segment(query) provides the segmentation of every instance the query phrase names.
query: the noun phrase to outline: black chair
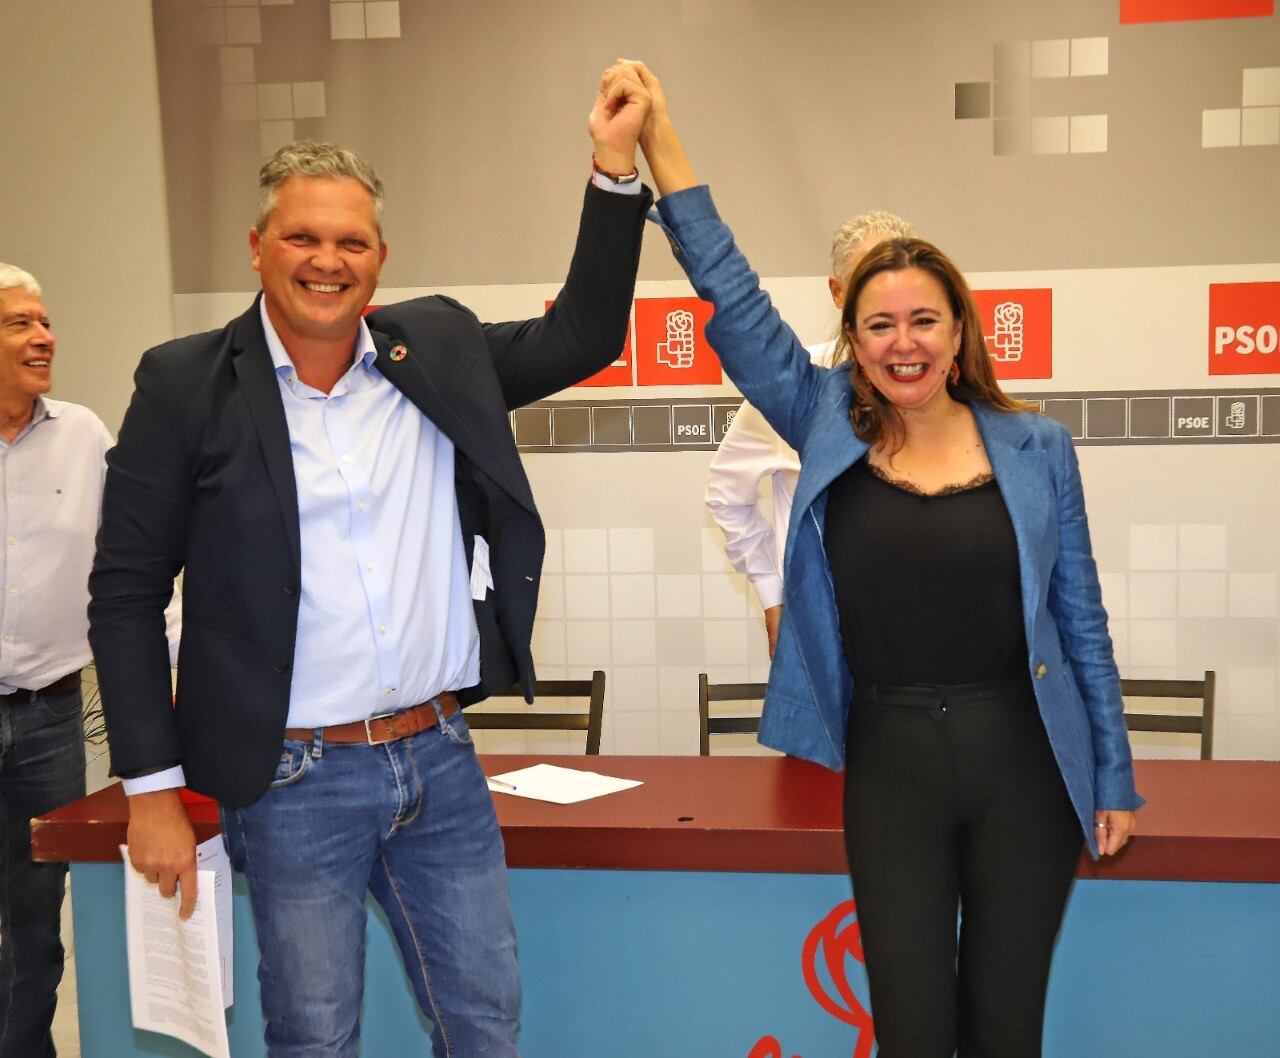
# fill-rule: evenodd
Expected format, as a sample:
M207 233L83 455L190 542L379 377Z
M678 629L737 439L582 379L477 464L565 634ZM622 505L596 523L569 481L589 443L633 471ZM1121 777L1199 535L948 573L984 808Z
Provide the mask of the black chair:
M1171 713L1125 712L1125 719L1129 731L1142 731L1192 733L1200 736L1200 758L1212 759L1215 684L1216 672L1208 669L1201 680L1121 679L1121 694L1125 698L1199 699L1202 705L1200 713Z
M589 680L548 680L535 682L535 698L587 698L587 711L563 712L541 712L527 707L521 711L482 711L473 708L466 711L466 720L470 730L565 730L586 732L586 755L596 755L600 753L605 686L605 672L596 669ZM523 699L523 693L517 686L493 696L488 701L506 698Z
M765 696L766 683L711 684L706 673L701 673L698 678L699 726L699 751L702 756L710 756L710 735L715 734L754 733L759 730L760 716L758 711L750 714L711 716L710 711L710 702L762 702Z

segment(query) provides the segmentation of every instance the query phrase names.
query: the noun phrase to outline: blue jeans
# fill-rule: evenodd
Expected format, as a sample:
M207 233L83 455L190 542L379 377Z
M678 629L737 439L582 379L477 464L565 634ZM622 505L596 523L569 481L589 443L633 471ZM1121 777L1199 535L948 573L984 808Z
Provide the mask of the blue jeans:
M66 863L32 863L29 820L85 795L85 770L81 693L77 689L60 694L29 696L0 705L0 945L0 1058L51 1058L55 1053L50 1030L65 958L60 936L60 916L65 887Z
M461 713L417 735L377 747L286 740L273 784L255 804L241 809L222 808L223 829L234 868L246 874L261 955L259 975L270 1058L344 1058L358 1054L366 924L366 892L372 892L388 916L422 1012L435 1026L432 1037L435 1058L515 1058L520 989L503 845L492 802Z

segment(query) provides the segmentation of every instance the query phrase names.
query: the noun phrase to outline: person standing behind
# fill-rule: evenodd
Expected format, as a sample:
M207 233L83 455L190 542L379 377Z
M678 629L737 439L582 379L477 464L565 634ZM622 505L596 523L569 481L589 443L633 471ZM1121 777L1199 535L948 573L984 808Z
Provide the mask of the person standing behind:
M532 701L531 637L545 537L510 429L507 412L588 377L613 359L625 341L647 205L633 160L649 97L634 76L598 94L588 122L595 156L568 278L550 310L535 320L485 325L452 298L421 298L383 308L363 319L385 259L381 183L367 163L340 146L302 142L280 149L259 172L259 216L247 239L263 291L246 313L220 330L177 340L145 353L108 473L89 613L114 769L127 780L131 864L189 915L196 899L194 835L177 790L183 784L217 799L233 866L246 875L260 953L261 996L270 1058L346 1058L358 1052L367 892L386 910L438 1057L515 1057L520 988L501 832L460 708L517 682ZM176 701L171 709L161 613L177 569L184 568L184 617Z
M59 929L67 865L31 862L30 819L77 799L86 792L80 669L90 661L86 604L110 433L90 409L50 398L55 341L39 284L28 272L0 262L0 524L3 528L0 572L0 874L0 1058L50 1058L55 1052L50 1030L65 959Z
M1091 546L1078 464L1067 429L1004 395L994 376L974 299L957 267L933 245L911 237L883 241L864 257L850 278L842 312L839 365L817 368L779 317L687 160L657 80L640 64L631 64L653 97L653 115L641 143L661 197L657 206L679 261L699 294L716 308L707 332L732 378L803 458L784 566L786 604L760 726L761 743L845 772L844 835L881 1058L1029 1058L1041 1054L1046 991L1053 950L1082 844L1094 856L1118 853L1133 833L1139 806L1117 672Z
M705 494L706 507L724 535L724 550L735 570L747 576L763 609L770 658L774 653L783 604L782 562L793 497L799 472L799 455L779 437L755 407L745 400L738 408L710 463ZM869 211L848 219L834 232L831 249L832 271L827 281L832 303L840 310L849 275L866 251L885 238L915 235L908 221L886 211ZM837 343L834 339L807 348L812 362L830 368ZM772 520L761 509L761 485L767 480L771 487Z

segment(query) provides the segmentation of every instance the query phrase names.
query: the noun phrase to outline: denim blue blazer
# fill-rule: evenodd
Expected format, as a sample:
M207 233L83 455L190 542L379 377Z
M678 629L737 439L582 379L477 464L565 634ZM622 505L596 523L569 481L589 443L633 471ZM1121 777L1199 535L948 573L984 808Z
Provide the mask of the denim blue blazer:
M716 307L706 333L732 379L802 459L784 557L785 609L771 670L759 736L762 743L838 770L842 768L853 683L840 636L835 594L822 540L829 485L868 451L851 429L849 364L829 370L816 366L778 314L715 208L708 188L696 187L660 199L660 221L697 293ZM1091 548L1078 465L1069 433L1061 424L1036 414L1003 412L977 402L971 406L1017 538L1028 670L1047 734L1091 854L1097 855L1093 825L1095 809L1137 809L1143 802L1136 791L1116 665Z

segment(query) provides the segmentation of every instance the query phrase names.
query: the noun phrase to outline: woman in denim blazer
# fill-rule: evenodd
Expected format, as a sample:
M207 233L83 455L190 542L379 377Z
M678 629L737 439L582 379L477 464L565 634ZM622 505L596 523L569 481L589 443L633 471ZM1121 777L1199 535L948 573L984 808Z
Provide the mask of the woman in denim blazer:
M836 590L823 539L829 487L871 449L851 428L852 388L849 362L832 370L816 367L776 312L716 211L708 189L697 184L670 120L659 83L643 64L625 64L605 73L609 77L638 77L654 96L654 117L641 143L662 197L657 207L677 258L700 296L716 307L706 332L735 383L801 457L801 469L784 556L785 608L761 722L760 742L835 769L844 768L851 710L860 706L841 633ZM1044 770L1060 774L1069 854L1084 844L1093 856L1114 853L1126 843L1142 800L1136 792L1119 685L1089 538L1078 466L1069 433L1055 421L974 399L966 401L1013 528L1020 579L1022 623L1028 650L1023 684L1033 692L1035 711L1048 739ZM1050 901L1048 936L1030 965L1018 971L1030 984L989 975L1010 1005L1028 1008L1012 1017L1021 1027L1001 1026L1001 995L973 998L984 986L965 979L965 941L961 926L959 998L918 991L905 1005L892 991L910 992L885 971L878 990L876 956L868 943L868 965L882 1058L922 1058L949 1054L1022 1057L1038 1052L1048 962L1075 860L1070 855L1060 894ZM851 296L868 288L851 284L845 319L850 339L857 324ZM985 369L993 391L999 394L981 346L973 362L974 375ZM864 941L868 941L868 912L855 866ZM891 1040L881 1008L899 1010ZM967 922L972 894L959 882ZM886 936L908 936L916 924L908 922ZM1017 908L1009 908L1010 932L1017 934ZM977 322L968 290L968 321ZM1016 935L1000 939L1016 946Z

